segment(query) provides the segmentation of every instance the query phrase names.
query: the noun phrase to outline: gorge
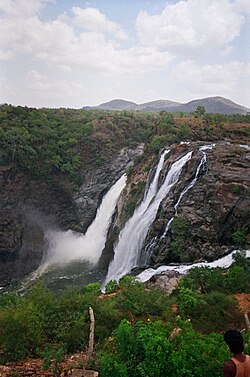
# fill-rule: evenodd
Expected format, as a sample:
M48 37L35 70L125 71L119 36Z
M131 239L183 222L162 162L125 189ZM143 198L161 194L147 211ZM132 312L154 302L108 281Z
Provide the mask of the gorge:
M87 282L98 280L104 284L111 280L117 280L129 272L139 274L142 269L175 263L188 264L195 262L213 261L223 257L239 247L246 249L249 243L250 165L250 152L247 138L239 135L238 127L233 136L234 140L218 138L217 134L206 137L197 137L195 128L188 142L164 142L157 153L149 151L148 141L140 140L132 147L120 146L98 166L86 169L84 182L76 189L59 177L49 186L45 181L32 178L26 172L16 168L13 163L1 165L2 211L0 225L1 244L0 255L0 286L21 282L24 278L33 279L56 267L58 280L65 280L65 284L84 282L83 274L88 275ZM206 120L201 120L199 133L207 126ZM157 120L153 118L149 122L154 130Z

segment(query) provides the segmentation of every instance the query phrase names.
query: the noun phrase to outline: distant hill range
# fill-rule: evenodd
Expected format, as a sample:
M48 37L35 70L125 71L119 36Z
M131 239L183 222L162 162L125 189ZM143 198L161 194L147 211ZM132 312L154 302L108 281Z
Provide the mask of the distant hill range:
M151 112L167 111L170 112L186 112L184 113L194 112L198 106L203 106L207 113L234 114L245 114L250 112L250 109L235 103L225 98L221 97L210 97L208 98L193 100L187 103L180 103L167 100L159 100L148 102L141 104L136 104L136 103L120 99L116 99L109 102L103 103L97 106L91 107L90 106L82 107L85 109L122 110L127 110Z

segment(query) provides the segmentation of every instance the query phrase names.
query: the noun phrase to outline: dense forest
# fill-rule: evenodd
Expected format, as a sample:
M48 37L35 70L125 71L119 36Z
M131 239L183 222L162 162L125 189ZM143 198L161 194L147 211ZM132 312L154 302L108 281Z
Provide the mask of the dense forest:
M112 281L107 285L105 294L101 294L99 282L81 287L68 287L61 295L48 290L40 283L24 295L17 292L0 294L0 365L0 373L7 370L10 376L27 376L16 369L14 363L29 357L42 359L42 369L50 371L48 375L61 376L65 366L62 362L75 353L87 355L89 336L89 307L93 307L95 318L95 343L94 354L90 357L85 356L75 364L75 368L85 368L98 370L101 377L156 377L160 376L187 377L218 377L222 375L222 364L231 356L223 340L223 332L232 328L243 331L247 353L250 352L250 332L245 323L244 314L250 312L250 261L241 253L236 253L231 267L227 269L203 267L193 269L181 279L178 285L170 295L160 289L149 287L131 276L125 276L119 283ZM3 170L8 167L15 171L29 176L32 180L45 182L49 187L61 179L74 190L85 181L85 170L96 169L124 147L133 148L143 142L145 154L154 159L164 146L185 141L226 141L249 144L250 130L250 115L234 115L206 114L201 107L191 114L149 113L122 111L59 109L33 109L5 104L0 106L0 164ZM138 192L134 192L134 201L126 213L131 214L137 202ZM127 171L128 179L133 172L133 165ZM136 158L134 166L140 163L140 157Z
M243 140L250 137L250 115L233 115L207 114L198 107L196 113L190 114L178 114L173 115L164 111L159 113L144 113L128 111L117 111L61 109L38 109L18 106L14 107L10 105L0 105L0 119L1 123L0 132L0 165L13 164L17 169L29 172L34 178L44 179L49 183L59 175L63 175L74 184L79 185L84 179L84 169L88 166L95 168L109 159L112 154L123 147L133 147L139 143L146 143L146 150L157 154L164 145L187 140Z

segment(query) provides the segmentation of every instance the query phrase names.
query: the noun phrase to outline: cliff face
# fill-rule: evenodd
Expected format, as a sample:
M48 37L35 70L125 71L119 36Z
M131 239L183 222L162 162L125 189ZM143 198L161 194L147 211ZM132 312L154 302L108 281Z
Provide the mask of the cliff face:
M182 190L194 176L201 157L201 152L194 151L193 157L188 163L183 171L181 179L172 192L169 198L163 201L154 225L148 237L147 244L150 237L159 236L165 228L166 222L173 215L177 218L186 220L186 233L183 240L178 233L178 227L169 231L164 238L160 240L157 250L154 250L151 261L164 263L181 260L185 261L206 260L213 260L223 255L241 244L246 244L250 242L249 234L250 222L250 195L249 191L250 177L250 152L245 148L236 145L224 144L218 144L212 149L206 151L207 157L207 162L196 183L182 198L175 212L174 207Z
M250 177L250 152L247 148L227 143L218 143L211 149L205 150L207 162L201 167L195 184L183 196L175 210L175 206L182 192L194 179L203 154L199 147L199 142L187 145L177 145L172 147L170 155L166 158L160 179L162 183L171 164L189 151L193 150L192 158L185 164L177 184L171 190L167 196L160 204L157 215L147 235L141 255L149 255L148 264L152 266L174 262L190 262L202 260L214 260L228 253L239 246L246 247L250 242L249 234L250 222L250 195L249 191ZM147 165L147 159L142 164L137 166L127 185L127 189L121 199L120 208L113 223L101 261L103 269L107 269L109 261L113 254L113 246L124 223L124 214L133 194L133 189L142 178L142 172ZM174 221L165 235L166 227L172 216ZM139 201L143 197L142 191Z
M190 262L200 260L213 260L229 252L240 245L246 246L250 241L249 237L250 217L249 209L250 205L250 149L235 144L219 143L212 148L205 151L207 159L206 164L201 168L195 185L184 194L176 210L175 206L181 193L194 178L203 155L198 143L172 145L171 151L166 157L159 181L159 185L163 182L171 164L189 151L193 150L192 158L185 164L177 183L161 203L154 221L148 232L142 252L149 255L148 264L155 265L172 262ZM134 150L124 149L98 169L86 171L84 184L76 191L66 182L58 180L53 186L30 179L27 175L16 173L11 166L4 166L0 172L1 197L0 230L0 285L20 279L37 268L41 263L46 246L44 235L47 229L75 230L84 233L94 218L102 197L127 168L132 159L142 153L142 146ZM154 174L157 160L153 155L142 154L129 176L127 186L120 198L109 231L105 249L100 259L99 268L103 271L107 270L119 233L137 205L143 197L144 191ZM163 238L167 223L174 216L173 224Z
M47 229L54 229L59 228L63 230L72 229L84 233L95 216L96 211L104 194L125 171L134 156L142 153L142 146L134 150L123 149L100 168L86 172L84 184L77 191L69 184L61 179L52 185L42 182L32 180L28 175L16 173L12 166L5 166L1 168L0 175L1 196L0 217L0 286L10 281L15 281L20 279L37 268L41 263L46 246L44 235Z

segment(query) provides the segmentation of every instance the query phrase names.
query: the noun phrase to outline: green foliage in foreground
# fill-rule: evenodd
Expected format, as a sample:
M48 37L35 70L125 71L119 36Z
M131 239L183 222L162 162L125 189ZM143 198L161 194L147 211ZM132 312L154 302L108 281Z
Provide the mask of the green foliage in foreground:
M95 340L97 356L95 360L95 367L99 369L102 377L166 376L215 377L221 375L222 364L230 356L222 338L222 333L231 328L242 329L244 325L244 319L231 293L238 292L249 292L250 271L249 273L250 261L240 254L236 254L234 264L228 269L210 269L206 267L191 270L181 281L170 297L163 291L147 288L134 277L126 276L119 283L111 282L107 287L109 292L117 291L115 295L100 295L100 284L96 283L80 288L70 288L62 294L58 296L39 285L35 287L24 297L12 293L0 295L0 363L22 359L29 356L42 356L47 367L52 359L60 360L64 353L71 353L87 349L89 334L89 305L93 308L95 316Z
M63 349L67 352L74 352L87 349L89 333L89 305L93 308L95 316L95 343L101 345L107 339L123 318L133 319L135 320L145 315L154 319L169 318L171 311L171 300L168 300L164 292L157 290L147 290L143 284L133 279L124 278L120 284L121 293L114 297L100 297L100 283L91 284L82 288L70 288L59 297L39 285L35 287L24 297L12 294L5 294L0 297L0 363L12 360L19 360L28 356L43 356L46 350Z
M125 320L121 322L117 329L113 332L112 341L107 344L106 349L102 354L100 362L100 377L137 377L139 376L158 377L164 376L169 377L217 377L221 376L223 362L228 358L229 354L226 345L224 344L222 335L213 333L207 336L203 336L193 330L191 323L183 321L178 318L174 326L160 321L144 323L139 321L134 325Z

